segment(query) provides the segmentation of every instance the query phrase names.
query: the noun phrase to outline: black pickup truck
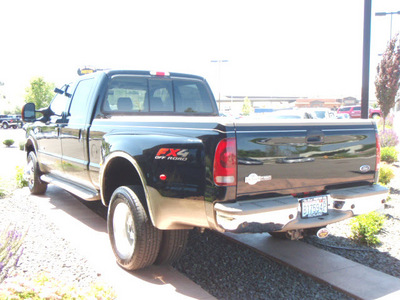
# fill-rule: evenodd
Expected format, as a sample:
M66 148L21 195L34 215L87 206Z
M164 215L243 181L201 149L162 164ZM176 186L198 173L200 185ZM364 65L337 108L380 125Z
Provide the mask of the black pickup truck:
M10 127L14 129L23 127L22 126L22 121L20 116L16 115L0 115L0 124L1 128L6 129L10 128Z
M56 95L48 108L37 111L31 102L23 107L23 120L30 123L26 128L27 167L25 172L32 194L44 194L48 184L55 184L86 200L101 200L108 209L107 226L112 247L119 264L130 271L154 264L168 263L178 258L184 250L189 230L195 228L237 233L253 233L268 232L296 239L310 233L326 234L324 227L328 224L380 208L385 201L388 190L377 183L380 155L376 124L371 120L272 120L254 121L250 119L236 120L220 117L212 92L204 79L193 75L160 72L108 70L85 75L55 91Z

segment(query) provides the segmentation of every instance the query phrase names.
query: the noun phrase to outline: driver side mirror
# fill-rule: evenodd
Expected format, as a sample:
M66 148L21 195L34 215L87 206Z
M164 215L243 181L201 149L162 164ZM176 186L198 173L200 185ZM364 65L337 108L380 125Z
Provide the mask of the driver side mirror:
M36 119L36 115L35 104L33 103L28 103L24 105L22 109L22 120L25 122L34 122Z

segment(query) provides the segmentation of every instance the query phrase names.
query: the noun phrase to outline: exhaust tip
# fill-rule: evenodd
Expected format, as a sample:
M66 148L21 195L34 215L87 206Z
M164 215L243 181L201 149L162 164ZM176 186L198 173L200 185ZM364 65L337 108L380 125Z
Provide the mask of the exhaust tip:
M316 235L319 239L323 239L327 237L329 234L329 230L326 228L322 228L318 230L316 234Z

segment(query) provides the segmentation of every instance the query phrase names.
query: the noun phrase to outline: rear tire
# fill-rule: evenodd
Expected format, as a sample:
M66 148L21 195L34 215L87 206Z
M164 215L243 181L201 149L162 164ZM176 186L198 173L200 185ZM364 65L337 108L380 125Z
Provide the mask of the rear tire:
M169 264L179 259L185 251L187 243L189 231L187 230L163 230L162 233L162 240L160 249L159 254L154 264L162 265L160 264Z
M41 195L45 193L47 189L47 183L44 182L40 180L40 171L36 155L32 150L28 155L27 160L27 165L25 169L25 175L26 179L28 182L28 186L31 193L35 195Z
M142 187L138 186L121 186L114 191L109 205L107 223L110 242L118 264L123 268L130 271L140 269L153 264L158 256L162 236L161 231L154 227L143 206L141 201L145 201L145 196Z

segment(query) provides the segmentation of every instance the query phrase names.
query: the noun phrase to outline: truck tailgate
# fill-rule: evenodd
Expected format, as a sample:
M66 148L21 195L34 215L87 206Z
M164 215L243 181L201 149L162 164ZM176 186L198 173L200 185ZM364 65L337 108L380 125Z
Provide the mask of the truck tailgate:
M255 123L244 121L236 123L237 152L238 160L238 181L237 194L238 198L261 195L284 195L325 190L325 189L351 185L352 183L363 184L373 183L375 179L376 159L376 127L374 122L369 120L334 120L330 121L304 120L295 122L290 120L277 120L263 123Z

